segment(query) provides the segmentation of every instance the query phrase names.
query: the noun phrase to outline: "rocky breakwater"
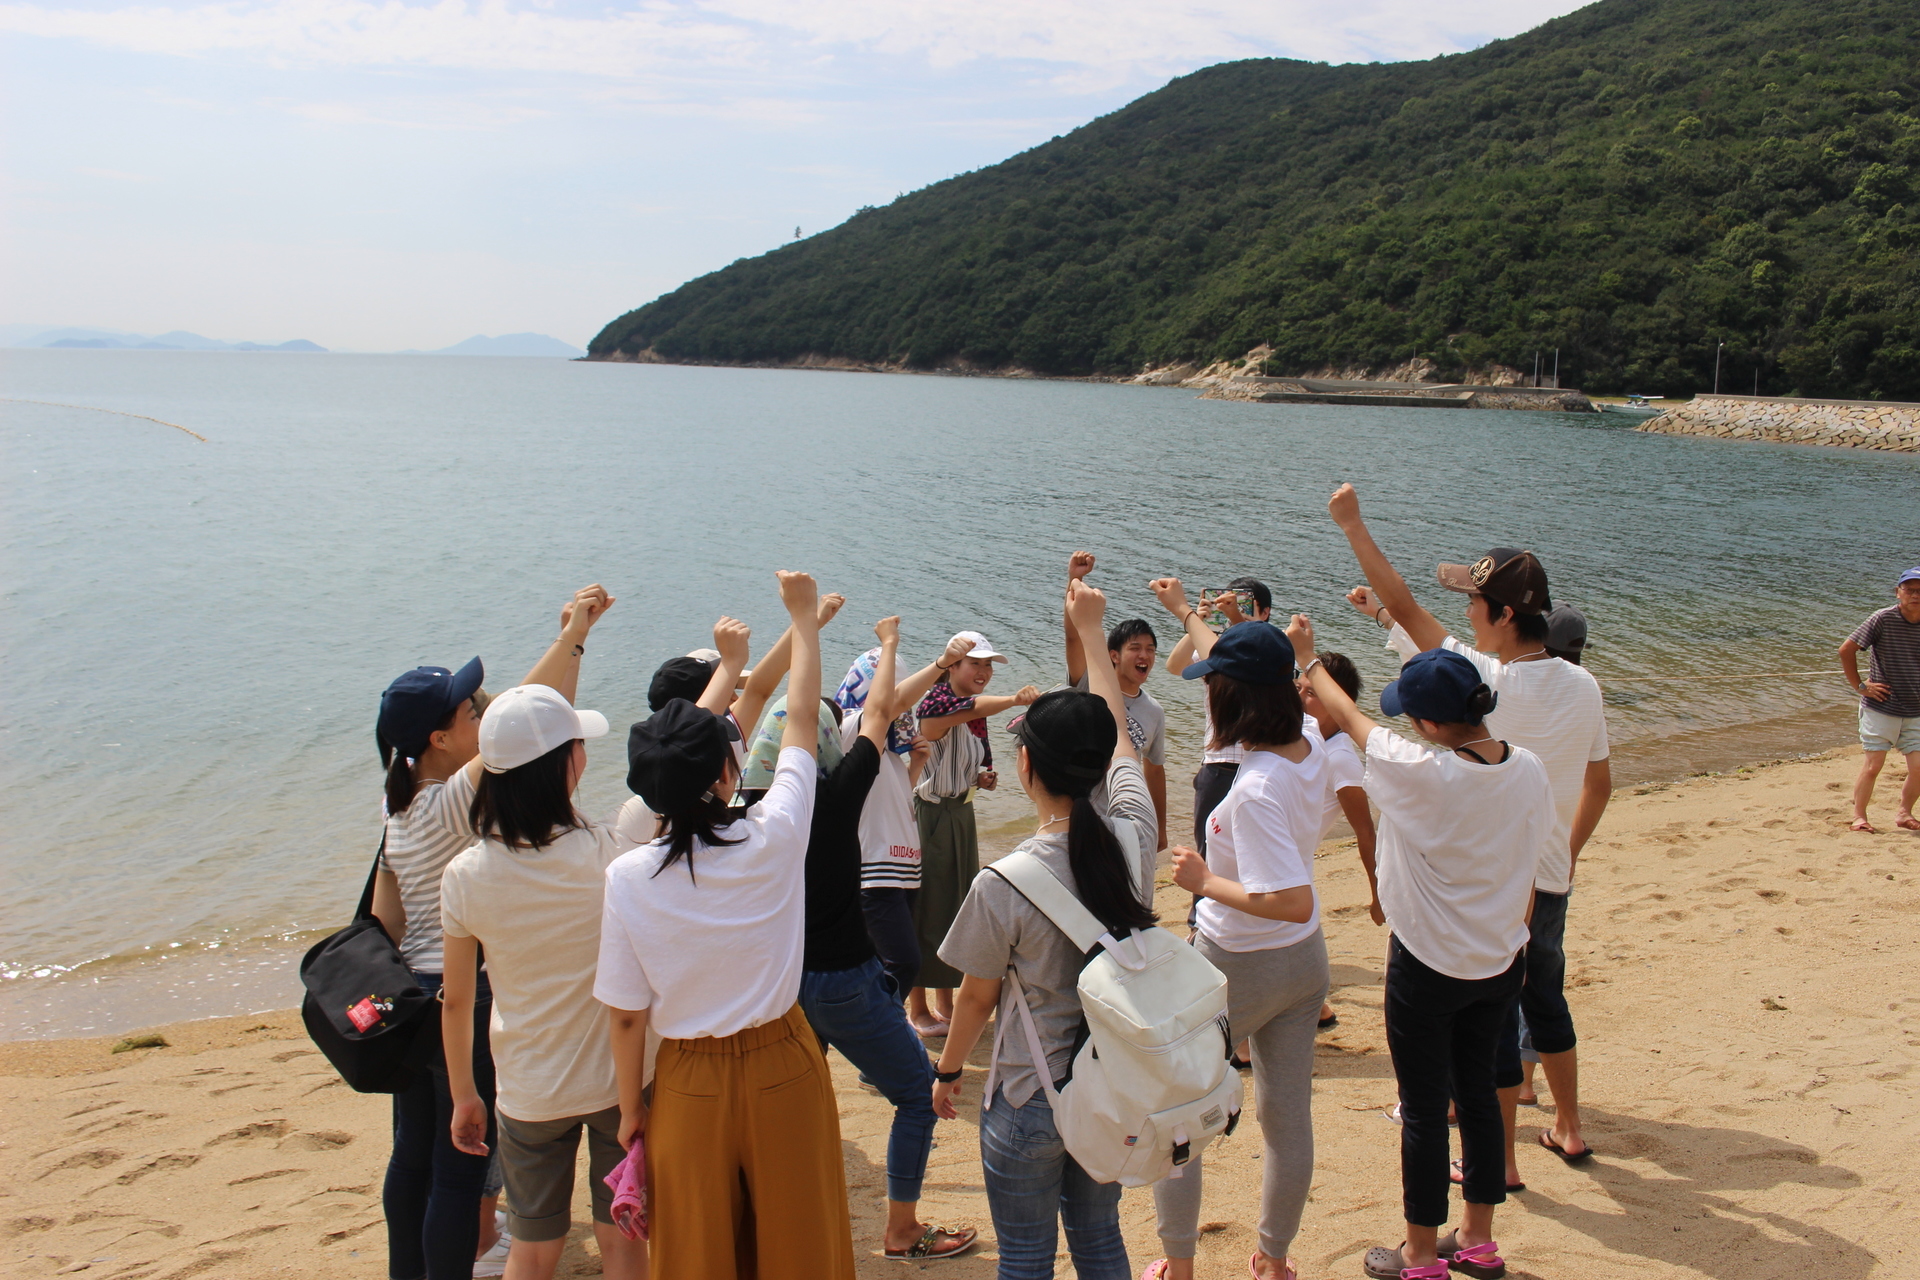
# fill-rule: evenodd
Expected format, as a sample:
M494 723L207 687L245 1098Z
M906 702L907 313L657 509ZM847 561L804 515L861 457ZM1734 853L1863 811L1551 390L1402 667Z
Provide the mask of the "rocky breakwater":
M1730 395L1700 395L1641 424L1637 430L1660 433L1920 453L1920 404L1888 402L1755 397Z

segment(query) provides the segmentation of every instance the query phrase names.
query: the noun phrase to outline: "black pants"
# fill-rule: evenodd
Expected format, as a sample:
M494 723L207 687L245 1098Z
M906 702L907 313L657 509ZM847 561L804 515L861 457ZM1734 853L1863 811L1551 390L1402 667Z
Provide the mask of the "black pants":
M1195 848L1204 858L1207 850L1207 821L1212 812L1224 799L1230 790L1236 777L1239 765L1235 762L1210 762L1203 764L1194 777L1194 826ZM1190 929L1195 926L1199 896L1195 894L1190 905L1188 924Z
M1449 1207L1449 1143L1447 1115L1450 1094L1456 1106L1463 1164L1465 1201L1496 1206L1505 1200L1506 1139L1495 1086L1495 1062L1502 1025L1524 977L1524 957L1517 955L1505 973L1483 980L1464 980L1439 973L1416 958L1397 938L1390 938L1385 987L1385 1018L1387 1039L1399 1089L1402 1122L1401 1159L1405 1221L1437 1228L1447 1223Z
M876 888L861 890L862 910L868 933L885 971L903 995L913 987L920 968L921 958L912 905L917 891L903 888Z
M437 1024L428 1030L431 1069L420 1072L407 1090L393 1096L393 1147L382 1193L389 1240L388 1276L394 1280L470 1280L479 1240L479 1206L491 1157L462 1153L451 1142L452 1098ZM478 975L475 996L472 1065L476 1087L489 1112L485 1140L491 1150L498 1139L493 1111L495 1084L489 1037L492 997L485 973ZM438 990L441 980L438 974L415 974L423 989Z

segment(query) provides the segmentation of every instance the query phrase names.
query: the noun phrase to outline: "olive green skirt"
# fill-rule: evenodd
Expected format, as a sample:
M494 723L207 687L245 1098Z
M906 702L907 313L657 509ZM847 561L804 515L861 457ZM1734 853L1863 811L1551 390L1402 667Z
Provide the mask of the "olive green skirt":
M925 988L959 987L963 975L939 958L938 952L978 872L979 860L974 808L967 796L931 801L915 797L915 810L922 850L921 883L915 899L914 914L922 958L916 983Z

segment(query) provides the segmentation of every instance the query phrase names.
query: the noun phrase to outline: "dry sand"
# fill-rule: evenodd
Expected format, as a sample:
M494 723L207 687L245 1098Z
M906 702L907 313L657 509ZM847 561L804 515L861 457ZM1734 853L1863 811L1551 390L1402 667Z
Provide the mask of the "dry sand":
M1534 1146L1520 1152L1528 1189L1501 1211L1497 1228L1516 1277L1748 1279L1920 1277L1920 1121L1916 1120L1920 993L1913 976L1920 835L1851 835L1843 827L1858 752L1843 749L1819 758L1620 792L1583 861L1569 925L1570 985L1581 1032L1587 1126L1599 1159L1574 1169ZM384 1278L380 1183L386 1155L387 1100L349 1093L287 1014L166 1026L171 1047L111 1055L110 1040L0 1044L0 1093L5 1103L0 1239L6 1275L235 1280L271 1275ZM1380 1024L1382 934L1366 921L1364 888L1349 842L1323 847L1319 861L1341 1025L1322 1038L1316 1084L1317 1177L1295 1252L1303 1277L1356 1276L1365 1246L1398 1241L1397 1130L1381 1116L1395 1096ZM1252 1123L1210 1151L1200 1275L1243 1277L1257 1215L1259 1144ZM906 1273L868 1252L876 1247L889 1109L834 1057L862 1277ZM938 1221L987 1223L972 1119L943 1124L924 1203ZM1156 1256L1151 1195L1135 1190L1121 1206L1136 1270ZM932 1267L952 1280L993 1275L991 1232L976 1256ZM577 1226L561 1275L598 1272L585 1231ZM1898 764L1882 777L1876 816L1890 816ZM1176 892L1162 888L1163 917L1181 917ZM1521 1119L1545 1124L1551 1098ZM966 1101L977 1105L981 1072L972 1072Z

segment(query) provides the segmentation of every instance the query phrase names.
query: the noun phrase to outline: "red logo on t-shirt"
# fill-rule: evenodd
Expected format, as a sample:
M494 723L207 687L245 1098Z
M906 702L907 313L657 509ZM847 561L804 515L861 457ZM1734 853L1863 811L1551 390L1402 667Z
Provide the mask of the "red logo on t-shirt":
M1217 818L1209 818L1209 828L1212 833L1216 835L1221 834L1223 830L1222 826Z

